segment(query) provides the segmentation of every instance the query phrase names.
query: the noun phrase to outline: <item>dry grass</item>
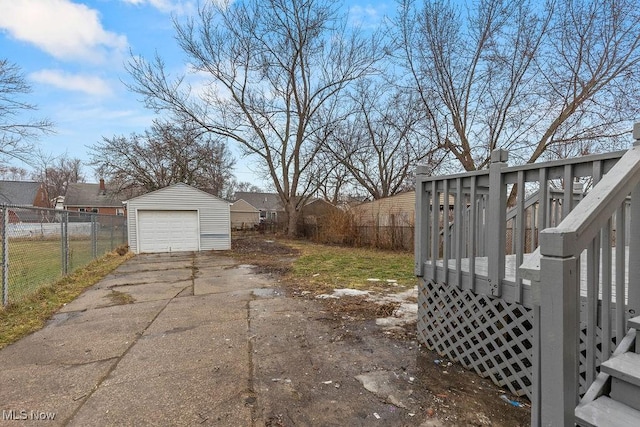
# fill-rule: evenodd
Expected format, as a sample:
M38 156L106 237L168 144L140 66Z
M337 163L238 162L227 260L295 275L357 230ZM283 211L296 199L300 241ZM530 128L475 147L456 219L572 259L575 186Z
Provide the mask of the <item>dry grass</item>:
M295 261L290 274L291 278L306 282L318 288L345 288L364 289L385 292L397 292L415 286L416 280L413 270L413 255L405 252L386 251L368 248L350 248L313 244L305 242L297 242L293 245L301 252L301 256Z
M303 240L295 240L273 237L269 239L257 236L234 239L231 250L226 254L241 262L258 266L258 271L277 273L283 276L283 280L298 289L310 291L314 294L328 292L336 288L352 288L395 293L415 286L416 280L413 269L414 260L412 253L365 248L355 248L313 243Z
M0 310L0 349L43 327L47 320L63 305L73 300L87 288L93 285L125 261L133 257L133 253L127 253L123 256L119 255L114 251L89 263L86 267L77 270L70 275L65 277L53 284L41 287L34 293L18 303L12 304Z
M129 294L122 292L114 290L112 290L110 294L108 296L112 301L114 304L121 305L131 304L135 302L135 298L134 298Z

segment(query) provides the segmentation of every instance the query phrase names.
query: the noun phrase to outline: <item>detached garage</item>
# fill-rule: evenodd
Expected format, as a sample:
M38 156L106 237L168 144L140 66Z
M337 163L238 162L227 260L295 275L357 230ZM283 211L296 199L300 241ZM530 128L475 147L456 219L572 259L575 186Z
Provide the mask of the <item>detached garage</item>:
M185 184L179 183L126 201L127 206L128 238L130 250L135 253L152 253L186 251L226 250L231 248L230 225L230 204L224 200Z

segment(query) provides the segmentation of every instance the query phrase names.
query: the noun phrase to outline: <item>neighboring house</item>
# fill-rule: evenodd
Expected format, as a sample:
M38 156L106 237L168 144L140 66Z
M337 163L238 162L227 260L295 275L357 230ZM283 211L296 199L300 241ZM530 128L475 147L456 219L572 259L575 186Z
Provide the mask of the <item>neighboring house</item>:
M26 207L35 207L50 208L50 203L46 188L43 183L30 181L8 181L0 180L0 204L8 204Z
M415 213L416 195L415 191L409 191L392 196L363 203L350 208L355 220L356 224L364 226L377 226L381 227L394 226L413 226L415 221ZM449 211L452 212L455 199L453 195L449 195ZM439 207L442 211L444 204L444 197L441 193Z
M91 183L75 183L69 184L64 200L64 208L69 211L86 212L113 215L125 215L126 211L121 197L117 196L106 188L104 180L102 178L99 184Z
M22 207L31 207L50 208L50 203L46 188L43 183L31 181L10 181L0 180L0 204L12 205ZM16 209L8 209L8 220L10 223L29 222L38 222L42 220L43 216L46 216L45 211L41 211L29 209Z
M253 228L259 224L260 220L260 211L244 200L240 199L231 204L230 208L231 222L231 228L236 230L249 229Z
M415 217L415 191L410 191L385 198L363 203L351 208L356 224L363 226L413 226Z
M242 192L236 192L234 199L237 200L243 200L255 208L259 211L259 222L279 222L285 220L285 212L278 194L274 193Z

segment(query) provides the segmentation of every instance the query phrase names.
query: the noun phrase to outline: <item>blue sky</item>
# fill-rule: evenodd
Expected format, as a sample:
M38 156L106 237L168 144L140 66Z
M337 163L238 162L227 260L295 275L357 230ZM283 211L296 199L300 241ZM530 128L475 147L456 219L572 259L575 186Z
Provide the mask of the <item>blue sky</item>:
M171 16L182 17L195 13L197 2L189 0L0 0L0 57L18 65L22 70L33 91L25 100L38 106L37 116L54 121L56 133L39 138L39 145L44 152L58 155L66 152L71 157L88 160L88 146L101 141L103 137L141 132L149 126L154 116L153 112L145 109L136 95L127 91L123 83L130 79L123 67L131 52L150 59L157 49L172 72L181 73L186 69L184 57L174 41ZM351 18L374 26L395 7L391 0L385 2L345 1L345 8L349 9ZM267 185L252 173L252 159L238 159L235 174L239 181L249 181L263 187ZM90 168L85 168L88 181L97 180Z

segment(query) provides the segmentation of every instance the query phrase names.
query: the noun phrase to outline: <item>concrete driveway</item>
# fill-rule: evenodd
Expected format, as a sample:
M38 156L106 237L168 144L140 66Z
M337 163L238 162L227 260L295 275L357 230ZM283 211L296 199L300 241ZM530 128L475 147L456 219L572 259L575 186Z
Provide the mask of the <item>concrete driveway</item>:
M359 335L330 321L318 302L284 296L269 275L253 274L251 267L214 253L137 255L61 310L45 328L0 351L0 425L59 425L80 426L113 425L218 425L222 426L283 425L419 425L421 408L408 389L415 374L415 346L380 347L369 334ZM359 375L370 372L382 375L377 384L396 382L394 395L386 389L377 395L366 390ZM384 368L399 365L403 368L393 372ZM124 304L130 296L135 302Z
M0 352L0 400L3 424L15 417L41 426L35 416L55 414L53 424L85 426L94 425L189 425L208 424L251 425L251 409L245 402L251 393L249 343L247 339L249 302L254 298L253 290L269 285L269 279L249 274L249 267L235 266L233 260L206 254L196 255L185 253L169 255L144 255L135 257L61 310L46 327ZM115 292L129 294L136 303L123 305Z

